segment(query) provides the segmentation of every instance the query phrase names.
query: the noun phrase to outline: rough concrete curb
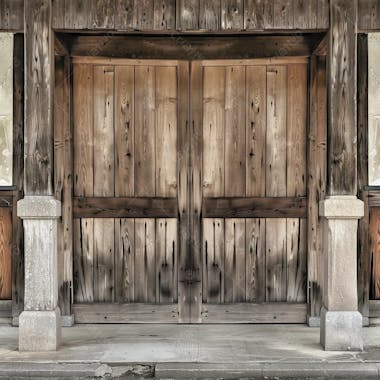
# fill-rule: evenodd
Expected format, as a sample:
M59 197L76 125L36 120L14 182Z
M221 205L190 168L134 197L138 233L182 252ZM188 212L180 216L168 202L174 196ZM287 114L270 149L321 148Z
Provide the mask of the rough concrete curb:
M278 362L274 363L160 363L156 365L155 373L155 377L159 379L248 379L336 379L358 379L362 380L371 379L380 379L380 363L367 363L361 362L353 363L345 362L329 363L325 362L285 363Z

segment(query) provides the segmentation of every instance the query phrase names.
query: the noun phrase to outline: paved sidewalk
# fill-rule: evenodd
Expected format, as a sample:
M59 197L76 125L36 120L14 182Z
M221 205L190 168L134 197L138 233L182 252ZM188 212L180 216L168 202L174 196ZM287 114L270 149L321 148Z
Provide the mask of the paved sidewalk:
M380 379L380 327L363 328L365 351L360 353L350 352L324 352L319 344L319 329L300 325L78 325L72 328L63 328L63 344L58 352L42 353L18 353L17 348L18 329L7 326L0 326L0 378L56 378L137 378L208 378L301 379L305 378L316 379L335 378Z

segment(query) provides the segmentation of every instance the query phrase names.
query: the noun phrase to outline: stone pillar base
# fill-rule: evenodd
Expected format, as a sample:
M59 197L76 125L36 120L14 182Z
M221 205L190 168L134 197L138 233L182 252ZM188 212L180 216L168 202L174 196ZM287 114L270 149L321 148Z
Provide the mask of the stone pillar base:
M61 336L60 321L60 312L58 307L53 311L26 311L22 312L19 318L19 351L55 351L59 345Z
M362 315L357 311L329 311L322 307L321 314L321 318L320 341L325 350L330 351L363 351L362 328Z

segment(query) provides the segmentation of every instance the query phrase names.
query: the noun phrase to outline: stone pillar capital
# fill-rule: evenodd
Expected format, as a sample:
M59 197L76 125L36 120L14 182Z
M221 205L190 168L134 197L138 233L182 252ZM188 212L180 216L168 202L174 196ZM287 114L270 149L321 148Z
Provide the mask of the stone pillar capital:
M17 202L17 216L25 220L26 219L36 219L40 220L49 219L58 219L61 215L61 202L57 200L52 196L26 196Z
M360 200L355 196L330 196L319 202L319 215L324 217L328 219L361 219L364 215L364 202Z

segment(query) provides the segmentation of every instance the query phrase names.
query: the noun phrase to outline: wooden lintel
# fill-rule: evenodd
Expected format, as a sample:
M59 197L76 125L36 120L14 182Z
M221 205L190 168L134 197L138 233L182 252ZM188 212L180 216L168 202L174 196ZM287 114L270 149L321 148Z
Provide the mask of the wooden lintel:
M151 217L162 218L176 218L178 215L177 198L158 198L136 197L121 197L117 198L109 197L90 197L86 198L82 197L75 197L73 200L73 214L74 218L147 218Z
M295 197L291 198L281 197L246 197L244 198L205 198L203 201L203 205L202 216L209 218L227 217L230 218L304 218L307 216L307 201L306 197Z

